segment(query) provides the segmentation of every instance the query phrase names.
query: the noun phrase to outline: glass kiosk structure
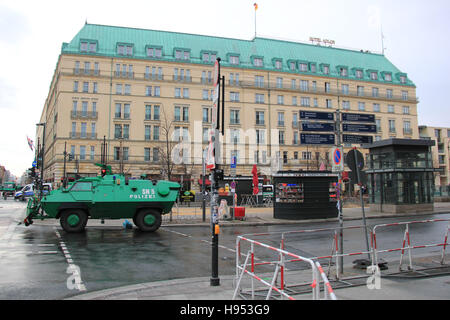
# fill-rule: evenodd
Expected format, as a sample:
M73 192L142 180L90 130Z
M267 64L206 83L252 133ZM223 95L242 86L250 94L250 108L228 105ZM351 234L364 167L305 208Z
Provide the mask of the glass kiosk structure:
M366 146L371 152L367 155L367 168L366 172L368 176L369 201L371 209L376 211L383 212L399 213L404 212L415 212L432 211L434 206L433 192L434 188L434 171L431 152L431 148L434 144L433 140L413 139L398 139L394 138L375 142L375 143Z

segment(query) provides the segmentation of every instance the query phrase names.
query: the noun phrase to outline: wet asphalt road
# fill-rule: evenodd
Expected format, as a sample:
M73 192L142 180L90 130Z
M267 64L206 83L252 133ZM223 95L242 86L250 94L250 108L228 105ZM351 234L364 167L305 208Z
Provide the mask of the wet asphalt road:
M206 227L176 227L166 226L154 233L142 233L135 229L126 229L118 227L88 227L83 234L66 234L55 221L54 225L40 225L36 223L29 227L17 225L17 221L23 214L25 204L9 200L0 200L0 271L0 299L62 299L82 293L116 287L148 282L181 278L211 276L211 230ZM236 236L241 234L275 232L304 229L335 227L337 223L313 223L298 225L221 227L219 257L219 275L230 275L235 273L235 254ZM308 257L326 255L331 253L332 232L320 232L311 234L289 235L286 241L286 250ZM415 243L431 242L436 243L442 240L446 225L442 224L428 224L413 227L411 231ZM344 231L344 246L346 251L363 251L365 247L364 235L360 229ZM380 246L400 246L404 233L391 227L379 231ZM73 273L68 268L72 265L79 267L81 279L81 287L69 289L68 280ZM279 234L269 236L255 237L270 245L279 246ZM371 219L370 224L410 220L409 219ZM450 214L434 216L436 218L450 218ZM431 216L413 218L414 220L431 219ZM439 248L431 248L428 252L439 253ZM287 266L292 269L303 267L298 264ZM355 221L346 223L346 226L361 224Z

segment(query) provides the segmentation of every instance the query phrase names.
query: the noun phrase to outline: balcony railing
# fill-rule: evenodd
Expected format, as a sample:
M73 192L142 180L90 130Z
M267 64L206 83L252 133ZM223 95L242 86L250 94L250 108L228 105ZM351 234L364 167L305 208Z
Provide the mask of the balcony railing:
M96 120L98 117L98 113L95 111L71 111L71 119L85 119Z
M69 135L70 138L75 139L97 139L97 133L95 133L89 132L91 133L85 132L70 132Z

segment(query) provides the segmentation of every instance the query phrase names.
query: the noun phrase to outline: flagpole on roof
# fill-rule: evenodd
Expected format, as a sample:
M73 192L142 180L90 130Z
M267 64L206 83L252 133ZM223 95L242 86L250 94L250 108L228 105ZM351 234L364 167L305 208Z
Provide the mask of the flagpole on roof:
M255 1L254 5L255 15L255 21L254 19L255 23L255 34L254 38L256 39L257 30L256 25L256 12L258 8L258 5Z

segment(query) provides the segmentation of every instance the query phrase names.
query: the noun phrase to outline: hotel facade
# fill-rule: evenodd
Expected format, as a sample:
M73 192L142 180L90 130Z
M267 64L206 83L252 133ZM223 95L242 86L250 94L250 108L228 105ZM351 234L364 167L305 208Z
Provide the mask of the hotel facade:
M225 78L225 132L222 143L223 167L227 175L232 155L238 159L237 175L251 175L252 164L257 164L260 173L269 179L277 170L315 170L332 167L329 156L332 145L303 144L302 134L309 133L302 130L305 121L300 115L301 111L354 113L375 115L376 132L366 133L376 141L390 137L419 139L416 90L414 83L382 54L326 46L255 37L253 41L171 32L89 24L85 24L69 43L63 43L40 120L45 126L37 126L37 135L42 142L45 127L45 160L44 180L58 183L63 175L64 149L75 157L65 165L68 175L93 176L100 171L93 163L99 163L103 140L107 143L108 164L112 166L114 172L123 172L135 178L145 174L153 178L168 178L182 182L192 189L197 189L202 171L202 156L208 140L208 131L211 127L214 63L217 58L221 57L221 73ZM360 144L344 143L345 151Z

